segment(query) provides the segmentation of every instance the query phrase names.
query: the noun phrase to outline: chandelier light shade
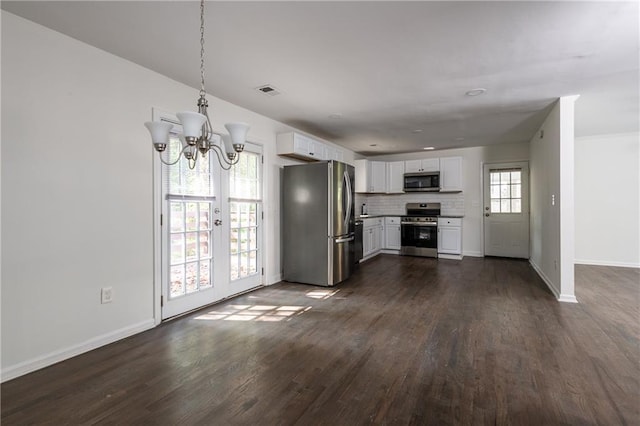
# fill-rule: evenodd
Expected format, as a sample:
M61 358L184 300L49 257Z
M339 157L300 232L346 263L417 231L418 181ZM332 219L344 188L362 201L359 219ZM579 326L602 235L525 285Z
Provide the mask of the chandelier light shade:
M229 123L225 124L225 127L229 133L232 142L235 149L241 151L244 149L244 145L246 140L246 135L249 129L249 125L247 123L237 122L235 123Z
M224 125L229 134L220 134L213 132L208 112L208 102L206 98L204 71L204 0L201 0L200 5L200 66L201 86L198 101L197 99L198 112L188 111L178 112L176 116L182 126L183 134L178 136L182 144L182 148L175 161L167 161L161 156L169 141L169 136L174 124L158 121L144 123L151 135L152 143L163 164L170 165L176 164L183 155L188 161L189 167L193 169L200 154L203 158L211 149L215 152L221 168L228 170L239 161L239 154L243 151L249 126L246 122L228 123ZM224 148L217 144L214 135L222 138Z
M188 142L190 138L196 139L200 136L202 129L203 124L208 120L205 115L199 113L188 111L178 112L176 115L182 125L184 135Z
M164 122L146 122L145 125L151 134L152 142L157 151L160 152L164 151L169 140L169 133L173 126L172 124Z

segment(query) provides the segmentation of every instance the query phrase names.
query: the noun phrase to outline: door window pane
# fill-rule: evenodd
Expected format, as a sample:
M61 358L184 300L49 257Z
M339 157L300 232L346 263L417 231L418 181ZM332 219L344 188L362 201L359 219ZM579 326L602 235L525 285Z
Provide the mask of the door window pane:
M193 262L186 265L186 293L190 293L194 292L198 290L198 284L197 282L198 278L197 267L197 263Z
M522 196L521 191L522 180L521 169L515 170L490 170L490 193L491 213L521 213L521 200Z
M170 249L169 253L170 275L170 284L169 299L180 297L212 286L211 276L212 262L212 230L210 224L212 205L210 201L181 201L172 200L169 204L170 211L169 238Z
M230 195L232 198L253 199L260 199L260 190L259 167L261 155L245 151L240 156L239 161L230 171Z
M257 270L258 225L257 219L258 203L254 202L236 202L231 203L230 209L232 216L236 213L238 220L231 220L230 241L230 265L231 279L234 280L256 274Z
M184 266L182 264L175 266L170 267L170 297L176 297L185 294L184 277Z

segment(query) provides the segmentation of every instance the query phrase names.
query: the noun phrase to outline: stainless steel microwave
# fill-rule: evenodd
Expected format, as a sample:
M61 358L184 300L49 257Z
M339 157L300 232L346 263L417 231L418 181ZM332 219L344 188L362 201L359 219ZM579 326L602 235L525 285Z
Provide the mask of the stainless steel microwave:
M436 171L437 172L430 172L408 173L404 174L404 183L403 187L405 192L436 192L440 190L440 173Z

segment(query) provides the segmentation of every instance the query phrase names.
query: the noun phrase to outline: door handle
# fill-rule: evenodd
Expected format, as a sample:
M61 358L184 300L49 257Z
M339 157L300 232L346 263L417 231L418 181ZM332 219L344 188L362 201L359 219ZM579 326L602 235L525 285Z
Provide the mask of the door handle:
M218 219L217 218L214 222L214 225L217 226L221 226L222 224L222 220Z
M340 243L349 242L354 240L354 237L345 237L347 238L343 238L337 239L335 241L336 243Z

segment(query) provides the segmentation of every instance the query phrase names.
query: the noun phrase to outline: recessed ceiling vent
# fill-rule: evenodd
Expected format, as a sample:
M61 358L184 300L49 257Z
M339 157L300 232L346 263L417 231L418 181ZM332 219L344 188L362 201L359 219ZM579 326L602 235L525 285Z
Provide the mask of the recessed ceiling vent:
M269 85L260 86L255 89L262 93L269 96L275 96L280 94L281 92L273 86L268 84Z

